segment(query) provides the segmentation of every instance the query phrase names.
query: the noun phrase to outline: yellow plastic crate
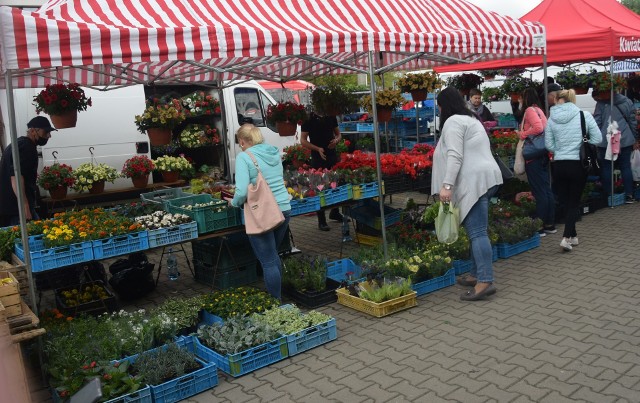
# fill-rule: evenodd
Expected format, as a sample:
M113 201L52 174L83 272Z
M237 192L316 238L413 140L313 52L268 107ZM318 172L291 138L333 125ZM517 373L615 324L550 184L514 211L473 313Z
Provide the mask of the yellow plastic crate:
M402 310L408 309L417 305L417 293L414 291L411 293L404 296L380 303L376 303L352 296L345 288L340 288L336 290L338 299L338 303L343 305L368 314L377 317L383 317Z
M356 232L356 236L355 240L358 244L370 246L376 246L381 244L382 242L382 238L377 236L367 235L362 234L358 232Z

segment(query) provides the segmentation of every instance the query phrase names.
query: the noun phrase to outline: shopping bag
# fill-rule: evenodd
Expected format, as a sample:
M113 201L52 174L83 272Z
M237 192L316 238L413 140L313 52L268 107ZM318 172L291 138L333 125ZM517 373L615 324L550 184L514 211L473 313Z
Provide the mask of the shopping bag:
M525 173L525 160L523 156L523 154L524 140L519 140L519 141L517 145L515 158L514 169L514 173L517 175L521 175Z
M634 150L631 155L631 166L633 178L634 181L640 181L640 150Z
M605 160L616 161L620 152L620 141L621 133L615 120L612 120L608 126L606 135L607 141L607 146L605 154Z
M435 220L435 228L438 241L442 243L449 244L453 243L458 239L459 219L459 208L454 207L452 203L446 203L440 202L438 213Z

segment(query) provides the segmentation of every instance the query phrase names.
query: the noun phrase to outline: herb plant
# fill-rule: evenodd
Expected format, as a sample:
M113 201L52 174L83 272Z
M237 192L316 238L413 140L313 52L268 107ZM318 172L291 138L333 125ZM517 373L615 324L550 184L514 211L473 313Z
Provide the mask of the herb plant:
M260 322L269 326L278 333L287 335L296 333L313 326L329 321L331 316L315 311L311 311L305 314L301 312L297 306L290 305L277 307L267 310L261 314L254 314L250 317L255 323Z
M326 286L326 270L327 258L320 256L308 257L310 256L299 257L295 256L284 259L282 270L282 282L283 286L292 288L301 292L316 292L325 290Z
M185 349L180 347L174 343L170 343L166 348L160 348L141 353L137 358L133 366L134 371L145 382L151 385L158 385L170 380L192 372L200 368L201 366L196 359L194 354Z
M205 326L198 329L198 336L203 343L207 346L222 354L234 354L273 340L280 337L280 333L264 322L258 322L254 321L248 317L240 316L235 316L222 323L215 323L210 326Z

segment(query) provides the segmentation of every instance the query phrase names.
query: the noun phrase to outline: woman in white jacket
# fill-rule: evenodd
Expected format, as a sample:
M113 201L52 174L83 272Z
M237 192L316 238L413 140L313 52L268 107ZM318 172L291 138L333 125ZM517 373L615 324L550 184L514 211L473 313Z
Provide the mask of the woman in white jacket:
M566 208L567 212L562 240L560 244L563 250L569 251L579 243L575 226L577 218L580 199L586 183L586 174L582 167L580 159L580 150L582 139L581 113L584 114L586 132L590 143L596 145L600 143L602 138L600 131L592 115L588 112L582 112L575 104L575 93L573 89L560 91L557 96L556 105L551 108L550 115L545 131L545 147L554 154L554 162L553 177L558 193L558 199Z

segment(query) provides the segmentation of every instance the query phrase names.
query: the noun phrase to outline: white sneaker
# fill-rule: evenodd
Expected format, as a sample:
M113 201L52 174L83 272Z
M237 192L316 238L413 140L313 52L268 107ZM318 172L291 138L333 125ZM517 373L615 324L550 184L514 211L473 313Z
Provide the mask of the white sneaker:
M572 244L571 244L569 239L567 238L563 238L560 244L564 251L571 251L572 249Z
M577 246L579 245L579 241L577 237L572 237L569 239L569 243L573 246Z

